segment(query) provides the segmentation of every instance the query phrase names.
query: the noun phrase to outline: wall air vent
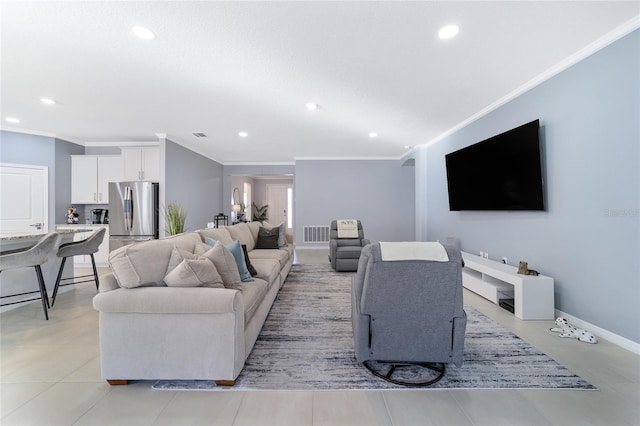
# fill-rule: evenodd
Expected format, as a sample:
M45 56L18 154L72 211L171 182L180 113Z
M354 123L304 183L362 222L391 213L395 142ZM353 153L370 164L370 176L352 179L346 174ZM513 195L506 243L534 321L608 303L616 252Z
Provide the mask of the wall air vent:
M203 133L199 132L194 132L193 135L198 138L202 138L207 137L207 135Z
M303 242L308 243L325 243L329 241L329 226L303 226Z

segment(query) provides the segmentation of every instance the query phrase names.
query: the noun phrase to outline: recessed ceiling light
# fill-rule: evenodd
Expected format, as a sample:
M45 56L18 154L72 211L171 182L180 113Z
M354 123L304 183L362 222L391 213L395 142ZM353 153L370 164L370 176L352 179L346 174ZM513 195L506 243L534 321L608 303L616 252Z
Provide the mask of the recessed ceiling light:
M308 110L317 110L319 107L319 105L315 103L311 102L309 102L305 104L305 105Z
M438 35L440 39L448 39L454 37L459 31L459 27L456 25L448 25L444 27L439 31Z
M56 101L50 98L40 98L41 102L48 105L55 105L56 103Z
M248 133L244 131L242 131L238 133L238 136L244 138L248 137Z
M133 33L133 34L142 39L147 40L151 40L155 39L155 35L153 32L146 28L139 26L135 26L131 29Z
M405 145L404 148L406 149L410 149L413 147L409 145Z
M6 117L5 120L10 123L16 123L14 124L20 123L20 120L18 118L12 117Z
M374 132L370 132L368 136L371 138L375 138L379 135L378 134Z

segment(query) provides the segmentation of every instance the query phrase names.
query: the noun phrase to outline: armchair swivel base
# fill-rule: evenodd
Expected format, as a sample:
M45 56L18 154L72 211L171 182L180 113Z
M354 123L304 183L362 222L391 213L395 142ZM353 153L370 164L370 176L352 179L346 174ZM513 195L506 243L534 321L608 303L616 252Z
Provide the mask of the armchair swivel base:
M445 375L446 369L446 364L442 363L414 362L383 362L367 360L362 363L373 375L394 384L415 387L429 386L435 384ZM408 370L406 375L401 373L393 377L394 373L398 372L399 368Z
M466 325L466 314L463 309L462 260L459 249L433 242L382 242L367 245L363 248L356 273L352 282L352 322L356 359L376 376L392 383L408 386L427 386L438 382L445 374L447 364L462 365L464 354L464 341Z

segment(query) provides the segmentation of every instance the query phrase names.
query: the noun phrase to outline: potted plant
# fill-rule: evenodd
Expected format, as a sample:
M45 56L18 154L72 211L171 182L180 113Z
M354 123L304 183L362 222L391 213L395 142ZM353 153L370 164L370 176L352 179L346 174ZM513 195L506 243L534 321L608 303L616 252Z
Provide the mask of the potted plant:
M166 232L170 235L174 235L179 234L184 232L184 226L186 218L186 212L182 206L178 203L172 202L167 205L164 212L164 215L166 227Z
M268 205L266 205L259 207L254 203L256 202L252 202L253 210L253 221L257 221L262 222L268 219Z

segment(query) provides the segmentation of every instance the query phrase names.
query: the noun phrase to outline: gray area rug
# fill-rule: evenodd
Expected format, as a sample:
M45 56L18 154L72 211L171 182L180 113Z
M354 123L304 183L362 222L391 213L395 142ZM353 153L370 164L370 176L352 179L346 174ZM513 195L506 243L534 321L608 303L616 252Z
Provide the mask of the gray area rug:
M256 343L233 388L218 388L212 380L160 380L152 386L156 389L189 390L349 390L407 389L375 377L355 359L350 313L350 293L352 273L335 273L328 265L294 265L270 312ZM468 319L466 331L464 364L459 368L451 365L442 380L429 388L537 389L596 389L592 385L470 306L464 306Z

